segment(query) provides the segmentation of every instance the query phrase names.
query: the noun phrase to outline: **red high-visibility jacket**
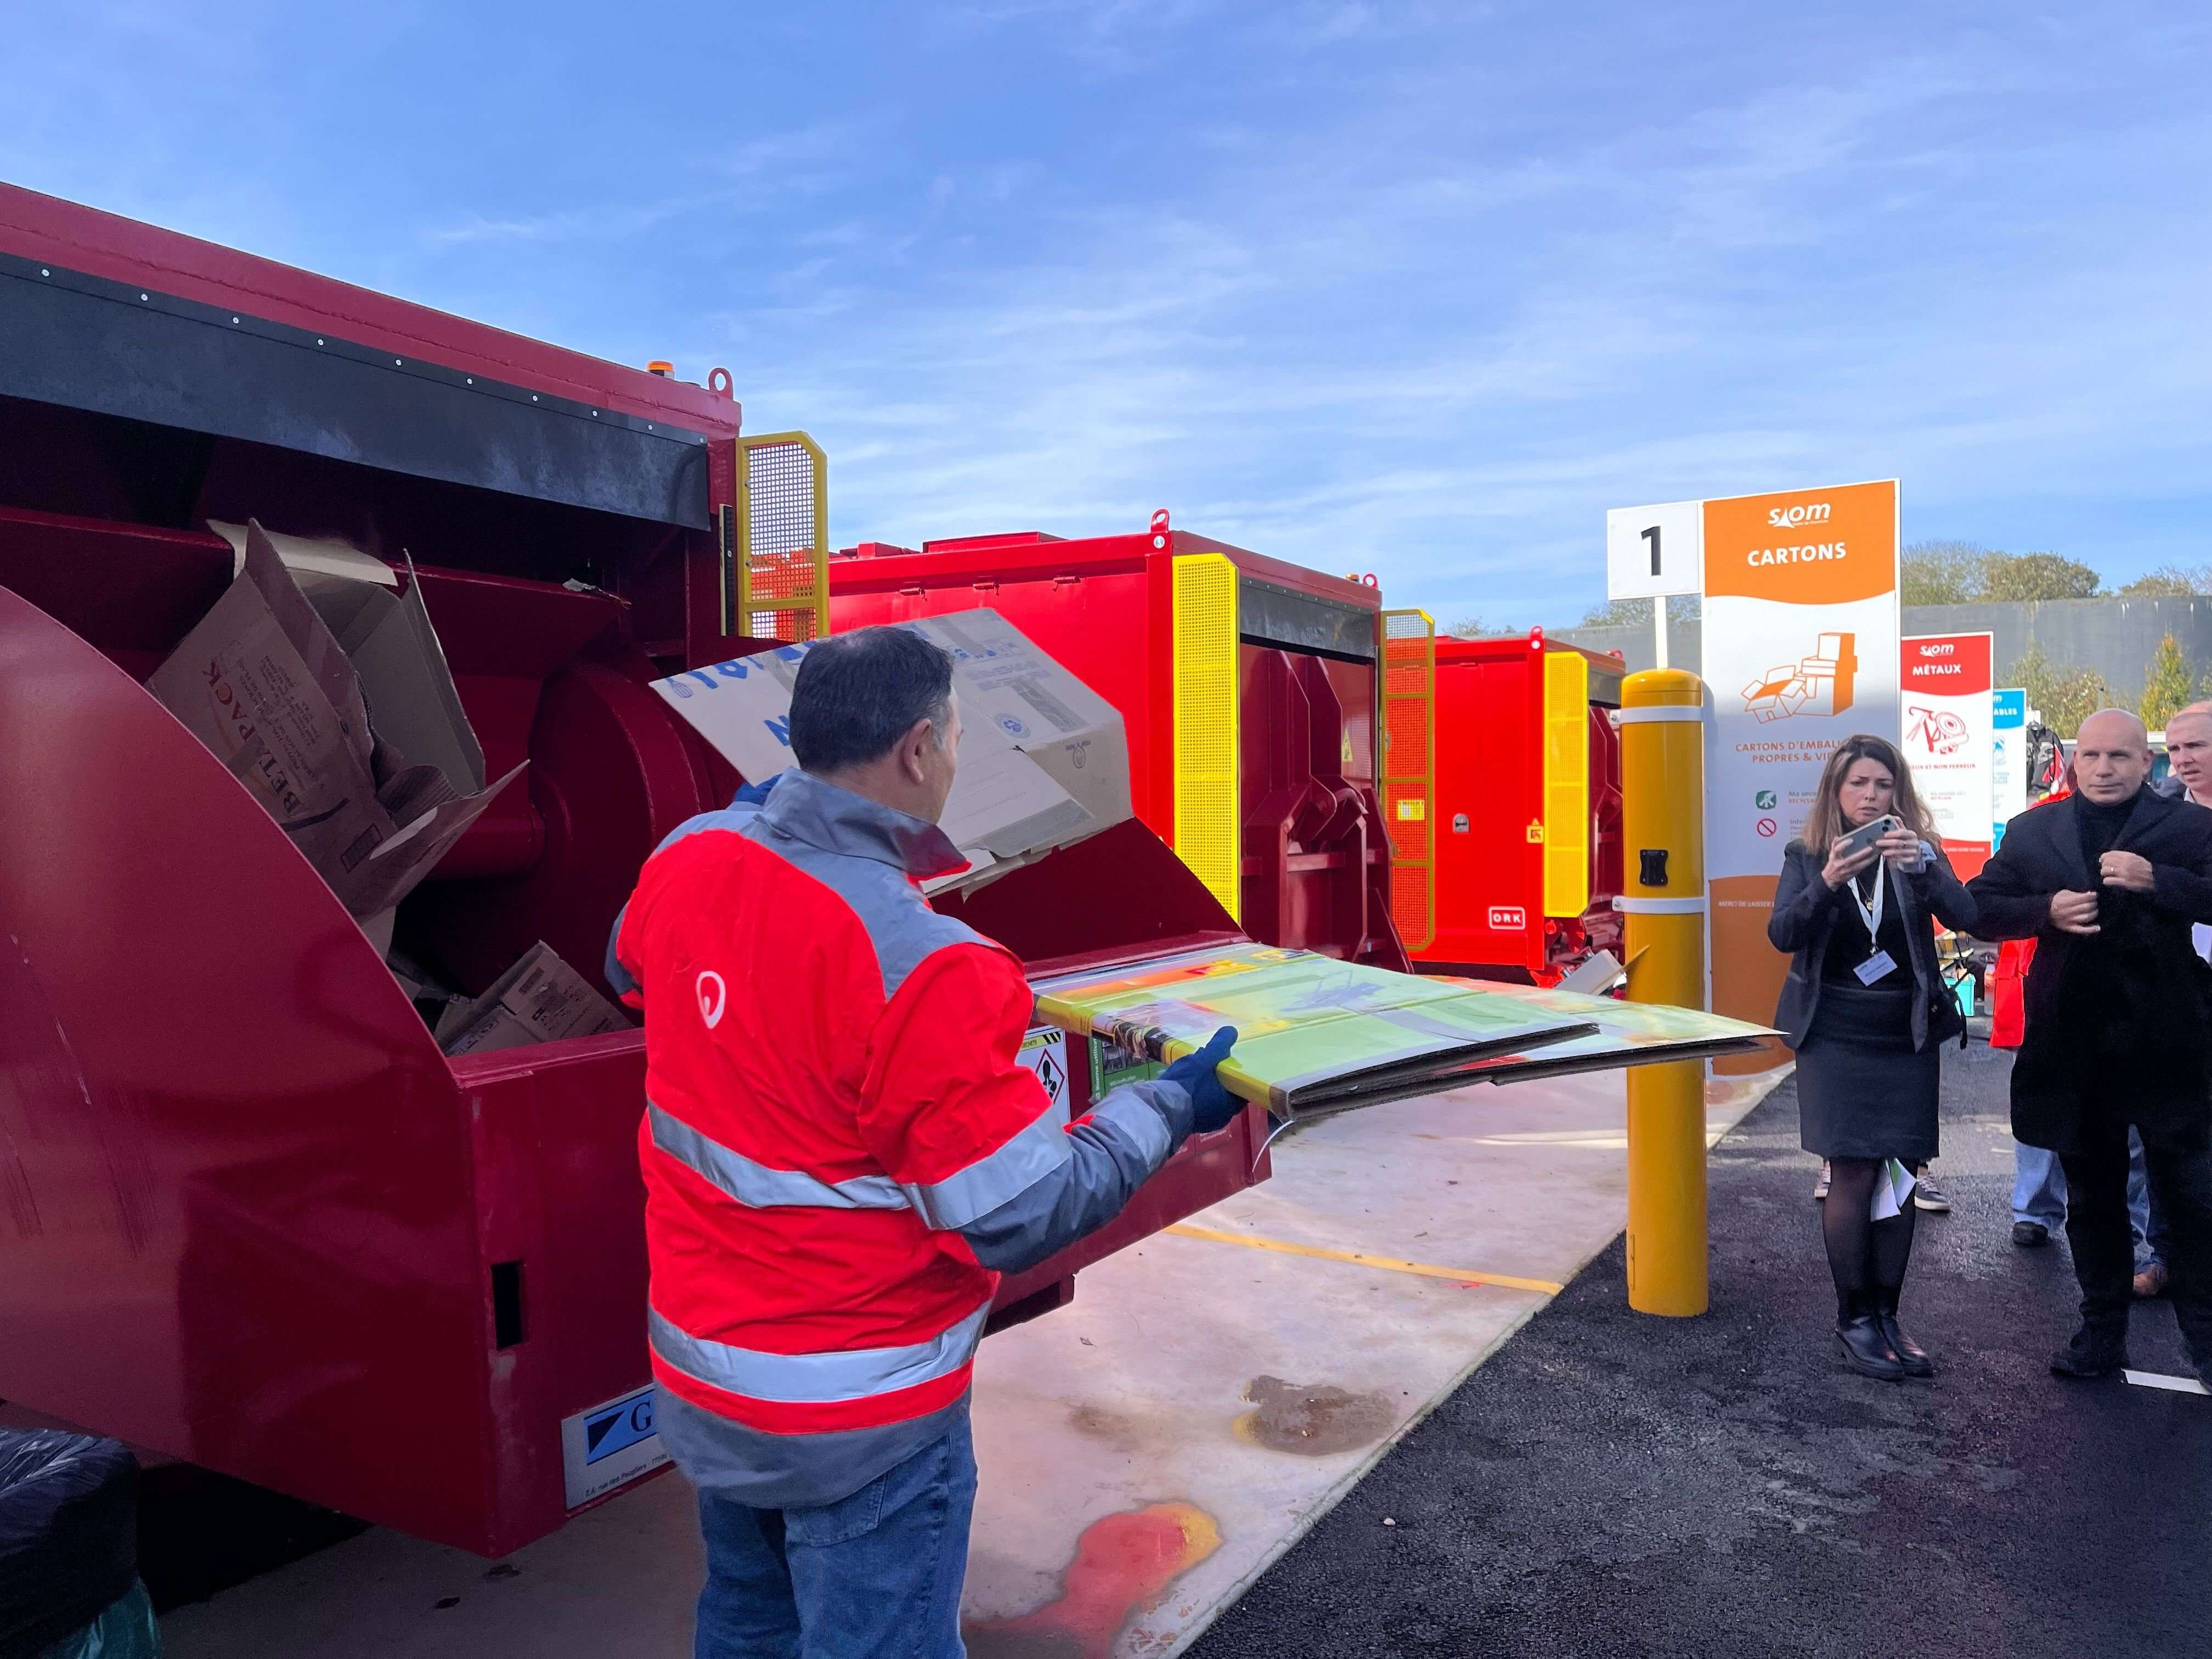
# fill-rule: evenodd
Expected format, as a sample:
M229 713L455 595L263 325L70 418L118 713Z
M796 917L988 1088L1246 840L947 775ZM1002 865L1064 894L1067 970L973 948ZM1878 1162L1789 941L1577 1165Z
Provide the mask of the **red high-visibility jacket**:
M1989 1042L1992 1048L2018 1048L2022 1045L2025 1031L2025 984L2036 949L2035 939L2002 941L1990 982L1991 1029ZM2062 799L2072 793L2071 771L2063 774L2056 788L2030 805L2029 810Z
M1110 1218L1190 1131L1191 1098L1182 1085L1156 1081L1119 1089L1072 1126L1017 1057L1033 1007L1019 963L1001 947L927 906L913 878L960 867L961 855L935 826L792 770L757 810L744 805L690 821L650 858L615 933L610 977L646 1018L647 1107L640 1137L651 1279L648 1326L662 1440L695 1482L763 1508L836 1502L945 1431L965 1404L974 1352L1000 1273L1031 1265Z

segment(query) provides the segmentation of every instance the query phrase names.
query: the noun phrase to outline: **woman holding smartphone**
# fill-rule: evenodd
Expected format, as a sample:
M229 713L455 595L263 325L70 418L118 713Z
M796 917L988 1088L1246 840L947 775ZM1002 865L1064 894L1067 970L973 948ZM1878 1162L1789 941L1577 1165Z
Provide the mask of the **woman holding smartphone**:
M1875 1220L1877 1192L1893 1158L1907 1169L1937 1156L1940 1046L1965 1028L1936 963L1931 915L1959 932L1972 930L1976 907L1946 862L1936 832L1894 744L1863 733L1840 744L1826 763L1801 840L1788 845L1768 929L1772 945L1794 955L1774 1021L1796 1054L1803 1148L1828 1160L1832 1185L1821 1211L1824 1238L1838 1298L1838 1336L1846 1362L1857 1372L1887 1380L1933 1376L1933 1362L1898 1325L1899 1300L1913 1241L1915 1207L1908 1194Z

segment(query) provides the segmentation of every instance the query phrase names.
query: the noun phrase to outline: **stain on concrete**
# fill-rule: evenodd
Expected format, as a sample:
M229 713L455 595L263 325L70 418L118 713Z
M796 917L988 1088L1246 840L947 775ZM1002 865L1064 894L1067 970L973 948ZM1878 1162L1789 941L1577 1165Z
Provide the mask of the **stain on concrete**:
M1058 1599L1027 1615L972 1623L963 1632L972 1659L1110 1659L1121 1631L1137 1613L1157 1606L1176 1578L1213 1553L1222 1540L1213 1517L1188 1502L1168 1502L1104 1516L1082 1533Z
M1235 1426L1240 1437L1270 1449L1310 1456L1334 1455L1376 1443L1389 1431L1395 1414L1392 1401L1382 1393L1353 1393L1329 1384L1292 1383L1272 1376L1255 1377L1243 1395L1256 1408L1239 1419Z
M1078 1404L1071 1407L1067 1417L1069 1426L1080 1434L1127 1450L1141 1437L1140 1426L1135 1419L1090 1404Z

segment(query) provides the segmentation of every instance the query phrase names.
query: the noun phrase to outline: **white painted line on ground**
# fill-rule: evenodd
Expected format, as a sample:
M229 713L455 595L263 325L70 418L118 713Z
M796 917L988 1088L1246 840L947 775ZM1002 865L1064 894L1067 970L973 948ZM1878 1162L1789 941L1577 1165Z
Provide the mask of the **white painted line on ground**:
M2212 1395L2212 1389L2208 1389L2204 1383L2191 1378L2128 1370L2124 1370L2123 1375L2128 1382L2133 1385L2181 1393L2204 1395Z

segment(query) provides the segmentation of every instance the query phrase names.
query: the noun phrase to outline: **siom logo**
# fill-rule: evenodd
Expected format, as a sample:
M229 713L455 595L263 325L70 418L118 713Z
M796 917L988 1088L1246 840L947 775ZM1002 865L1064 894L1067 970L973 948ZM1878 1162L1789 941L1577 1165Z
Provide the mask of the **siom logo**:
M696 989L701 1014L707 1027L711 1030L717 1025L725 1011L726 998L726 984L719 974L712 969L701 971L696 981Z
M1769 521L1771 526L1779 528L1795 527L1805 524L1827 521L1832 515L1831 503L1823 503L1794 506L1787 508L1777 507L1770 510Z

